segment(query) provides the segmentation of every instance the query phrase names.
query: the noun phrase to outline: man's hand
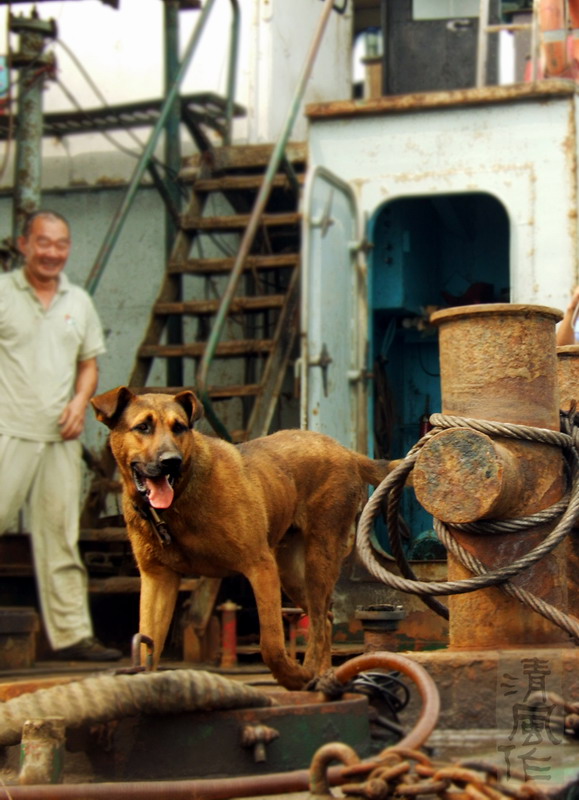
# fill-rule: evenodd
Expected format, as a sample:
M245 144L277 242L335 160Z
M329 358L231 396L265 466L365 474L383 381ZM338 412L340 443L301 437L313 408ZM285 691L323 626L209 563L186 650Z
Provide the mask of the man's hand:
M86 410L90 399L94 393L98 382L98 369L96 357L78 362L74 396L63 410L58 422L63 440L72 440L78 438L84 429Z
M576 309L579 302L579 285L574 290L569 304L567 308L567 312L574 313Z
M556 337L557 346L565 346L575 344L575 319L579 302L579 286L576 286L572 294L571 298L564 315L563 319L557 328Z
M58 421L60 428L60 432L63 440L73 440L79 437L84 428L86 411L87 406L84 397L77 395L70 401L64 409Z

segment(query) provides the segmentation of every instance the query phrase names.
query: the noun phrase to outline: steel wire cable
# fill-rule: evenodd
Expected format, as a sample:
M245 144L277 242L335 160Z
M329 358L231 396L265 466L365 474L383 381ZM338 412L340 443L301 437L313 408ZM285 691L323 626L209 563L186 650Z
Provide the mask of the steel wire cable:
M419 595L426 604L432 607L432 595L461 594L496 585L564 629L575 639L579 639L579 621L526 591L507 582L524 569L534 564L558 546L571 531L579 514L579 462L576 449L577 428L570 433L559 433L545 429L435 414L430 418L437 426L412 447L404 460L377 488L363 511L358 528L357 547L360 558L370 573L379 580L398 590ZM421 448L444 428L464 427L509 438L535 441L564 448L569 466L572 484L568 504L554 530L534 549L509 565L489 571L482 563L468 554L453 537L441 521L435 519L435 530L443 543L475 576L459 581L431 582L419 581L406 560L401 546L398 522L400 497L407 477L413 468ZM375 518L384 502L387 506L387 523L393 553L404 578L394 575L377 559L371 540L371 532ZM510 523L521 522L525 527L544 523L561 511L562 500L549 509ZM436 612L448 618L448 609L441 602ZM497 523L477 523L488 527Z

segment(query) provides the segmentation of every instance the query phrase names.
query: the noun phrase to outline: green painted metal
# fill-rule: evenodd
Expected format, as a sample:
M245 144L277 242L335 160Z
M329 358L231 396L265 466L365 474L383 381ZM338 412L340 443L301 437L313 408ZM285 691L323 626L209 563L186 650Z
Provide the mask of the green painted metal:
M89 294L94 294L136 195L139 185L172 109L175 100L178 96L180 86L186 74L216 0L206 0L179 67L178 72L161 108L157 122L150 135L143 152L135 168L123 199L108 230L107 234L85 283L85 287ZM238 50L238 43L232 43L230 53L236 55ZM235 15L238 0L230 0ZM228 89L233 91L235 87L235 80L232 79ZM235 32L239 34L239 24L233 27ZM232 99L230 112L232 116L233 101ZM234 73L237 67L229 67Z
M175 95L168 112L165 127L164 157L167 174L164 182L172 208L181 210L180 193L176 179L180 170L181 160L180 126L181 118L179 97ZM164 0L164 32L165 96L168 95L179 74L179 0ZM167 344L183 344L183 331L182 318L173 314L166 320ZM166 384L178 386L183 385L183 367L181 358L169 358L166 362ZM166 260L170 257L178 229L177 222L167 208L165 215L165 246ZM181 280L179 280L179 294L174 300L181 300Z
M235 106L235 101L237 74L237 65L239 48L240 30L240 12L238 0L230 0L232 12L232 18L230 38L230 48L227 83L226 129L224 140L224 145L230 145L232 140L232 130Z
M332 0L325 0L325 4L295 91L281 132L273 151L259 192L255 202L250 219L244 233L232 271L208 340L204 355L200 362L196 378L196 389L206 397L205 409L211 411L211 417L215 416L211 408L211 402L207 394L207 384L208 372L215 355L216 349L222 335L226 319L249 253L259 226L261 217L269 198L273 181L280 167L301 103L330 16L333 10Z
M39 208L41 200L41 184L42 162L41 144L43 132L43 94L46 77L52 66L52 60L43 54L45 39L55 35L55 26L53 21L45 21L34 18L17 17L9 19L11 31L20 35L19 52L14 58L13 66L20 66L18 86L18 120L16 136L15 177L13 208L13 241L21 235L28 215Z

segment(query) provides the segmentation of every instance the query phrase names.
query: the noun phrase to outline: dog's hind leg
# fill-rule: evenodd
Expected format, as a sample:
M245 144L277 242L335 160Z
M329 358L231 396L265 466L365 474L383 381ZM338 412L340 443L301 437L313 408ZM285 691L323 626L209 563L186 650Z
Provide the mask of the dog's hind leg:
M272 555L268 552L245 573L252 586L259 616L260 630L260 643L262 658L278 682L287 689L296 690L302 688L314 675L292 659L286 653L281 607L281 585L277 566Z
M141 570L140 617L139 625L140 633L150 637L154 644L154 669L158 666L159 661L172 618L177 599L180 580L180 576L173 571L164 567L156 566L149 570Z
M306 540L305 563L305 587L307 608L310 621L308 640L304 662L304 667L317 676L331 667L332 625L330 611L333 591L339 576L343 560L349 550L348 543L351 526L348 519L332 520L322 515L323 522L317 521L310 527Z

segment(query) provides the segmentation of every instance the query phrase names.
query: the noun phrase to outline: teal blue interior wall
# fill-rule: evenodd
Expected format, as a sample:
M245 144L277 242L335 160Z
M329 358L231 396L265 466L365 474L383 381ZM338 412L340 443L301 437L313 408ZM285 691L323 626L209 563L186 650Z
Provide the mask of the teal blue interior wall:
M374 377L369 413L374 423L368 449L377 457L399 458L405 455L421 436L421 418L441 409L440 375L437 330L428 323L428 315L436 309L482 302L509 302L509 221L505 209L497 199L485 193L403 198L391 201L378 208L370 219L368 232L371 249L369 259L369 368ZM440 558L444 552L432 533L432 517L417 503L412 489L406 488L402 504L403 514L411 533L406 552L412 558ZM376 534L380 546L389 551L387 534L384 524L378 520Z

